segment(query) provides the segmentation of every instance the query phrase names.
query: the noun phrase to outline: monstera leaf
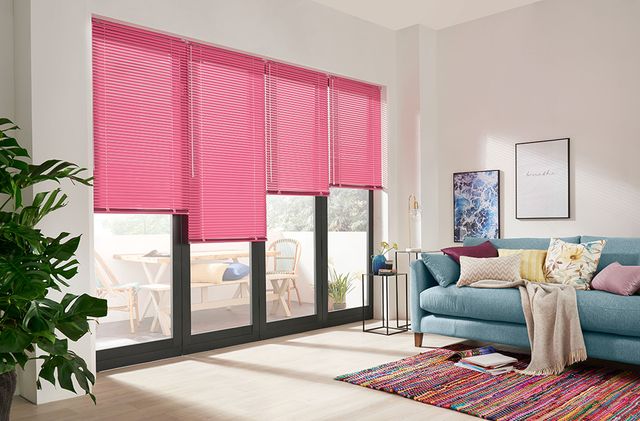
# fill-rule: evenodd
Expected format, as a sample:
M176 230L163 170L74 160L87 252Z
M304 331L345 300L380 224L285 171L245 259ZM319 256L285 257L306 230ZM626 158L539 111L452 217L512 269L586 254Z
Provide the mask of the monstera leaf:
M72 163L58 160L50 160L38 165L31 164L28 152L9 133L19 128L6 118L0 118L0 346L0 374L15 370L16 366L23 367L39 347L38 359L43 360L39 377L70 391L76 392L73 380L96 402L90 388L96 380L84 360L68 349L68 340L77 341L90 331L89 320L107 315L107 301L84 294L79 296L67 293L59 300L54 299L76 278L78 263L75 257L81 238L63 232L54 237L45 236L36 225L50 214L66 206L68 197L60 188L36 193L30 201L24 191L39 183L69 181L89 186L92 179L82 176L85 170ZM39 378L36 385L41 386Z

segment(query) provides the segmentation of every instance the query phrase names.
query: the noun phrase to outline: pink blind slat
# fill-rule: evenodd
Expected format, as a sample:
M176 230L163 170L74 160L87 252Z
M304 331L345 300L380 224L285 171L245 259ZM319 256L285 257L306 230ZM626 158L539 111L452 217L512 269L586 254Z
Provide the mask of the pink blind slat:
M381 127L381 87L339 77L331 77L330 84L330 119L331 127L330 150L330 186L372 189L382 189L382 150Z
M134 212L187 213L190 164L188 122L187 45L180 39L94 18L92 22L93 113L94 121L94 208L96 212Z
M267 66L266 101L267 121L266 160L267 191L271 194L292 194L329 195L328 138L328 76L322 73L276 62L269 62Z
M193 150L193 171L190 195L189 242L234 241L264 241L266 237L265 127L265 112L264 61L261 59L192 42L190 59L191 123Z

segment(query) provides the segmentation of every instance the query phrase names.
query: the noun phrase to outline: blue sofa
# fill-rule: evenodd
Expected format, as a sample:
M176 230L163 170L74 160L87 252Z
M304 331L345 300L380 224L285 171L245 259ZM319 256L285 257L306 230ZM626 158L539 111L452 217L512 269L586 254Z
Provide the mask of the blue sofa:
M411 263L411 317L416 346L421 346L424 332L509 345L522 348L530 347L518 289L481 289L466 287L459 288L454 285L446 287L439 286L421 259ZM577 291L577 301L580 320L589 357L640 365L640 295L621 296L601 291ZM640 238L632 238L583 236L564 238L568 242L576 243L592 241L603 238L607 240L597 271L616 261L624 265L640 265ZM496 248L523 249L548 249L549 238L516 238L490 240ZM488 240L479 238L467 238L463 245L477 245Z

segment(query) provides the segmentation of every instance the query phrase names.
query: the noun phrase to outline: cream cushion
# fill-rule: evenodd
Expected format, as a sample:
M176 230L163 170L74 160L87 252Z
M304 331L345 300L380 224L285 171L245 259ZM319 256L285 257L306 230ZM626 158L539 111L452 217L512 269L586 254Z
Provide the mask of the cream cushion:
M224 273L228 266L228 264L224 263L211 263L207 264L193 264L191 267L191 281L197 283L209 283L218 284L222 283Z
M465 286L477 281L484 280L517 281L521 280L520 273L520 262L521 258L519 254L514 255L494 258L476 258L464 256L460 257L460 277L456 286Z

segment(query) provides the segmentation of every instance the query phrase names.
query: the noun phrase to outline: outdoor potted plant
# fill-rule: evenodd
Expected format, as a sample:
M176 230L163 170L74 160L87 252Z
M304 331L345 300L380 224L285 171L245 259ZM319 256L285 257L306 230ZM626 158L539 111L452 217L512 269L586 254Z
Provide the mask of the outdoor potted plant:
M74 382L96 403L90 387L95 381L84 360L68 348L68 340L76 341L90 331L88 320L107 315L107 301L87 295L62 294L63 290L77 273L78 265L75 254L81 238L64 232L52 237L44 234L37 226L44 217L67 205L67 196L59 188L37 192L30 201L26 197L35 185L44 182L60 183L65 180L90 186L92 181L81 174L86 170L72 163L58 160L50 160L38 165L31 164L29 154L9 133L19 128L8 119L0 117L0 417L0 421L7 421L16 384L16 366L24 367L28 360L37 359L41 360L41 368L38 374L37 387L41 388L40 379L49 381L75 393Z
M377 275L379 270L385 266L387 260L385 256L386 253L392 250L398 250L398 243L393 243L391 244L386 241L382 241L378 250L378 254L372 257L372 273Z
M330 280L328 284L328 292L329 298L332 303L332 310L341 310L346 308L346 297L349 292L353 290L354 287L353 282L354 277L350 272L338 274L335 268L331 268L330 275Z

